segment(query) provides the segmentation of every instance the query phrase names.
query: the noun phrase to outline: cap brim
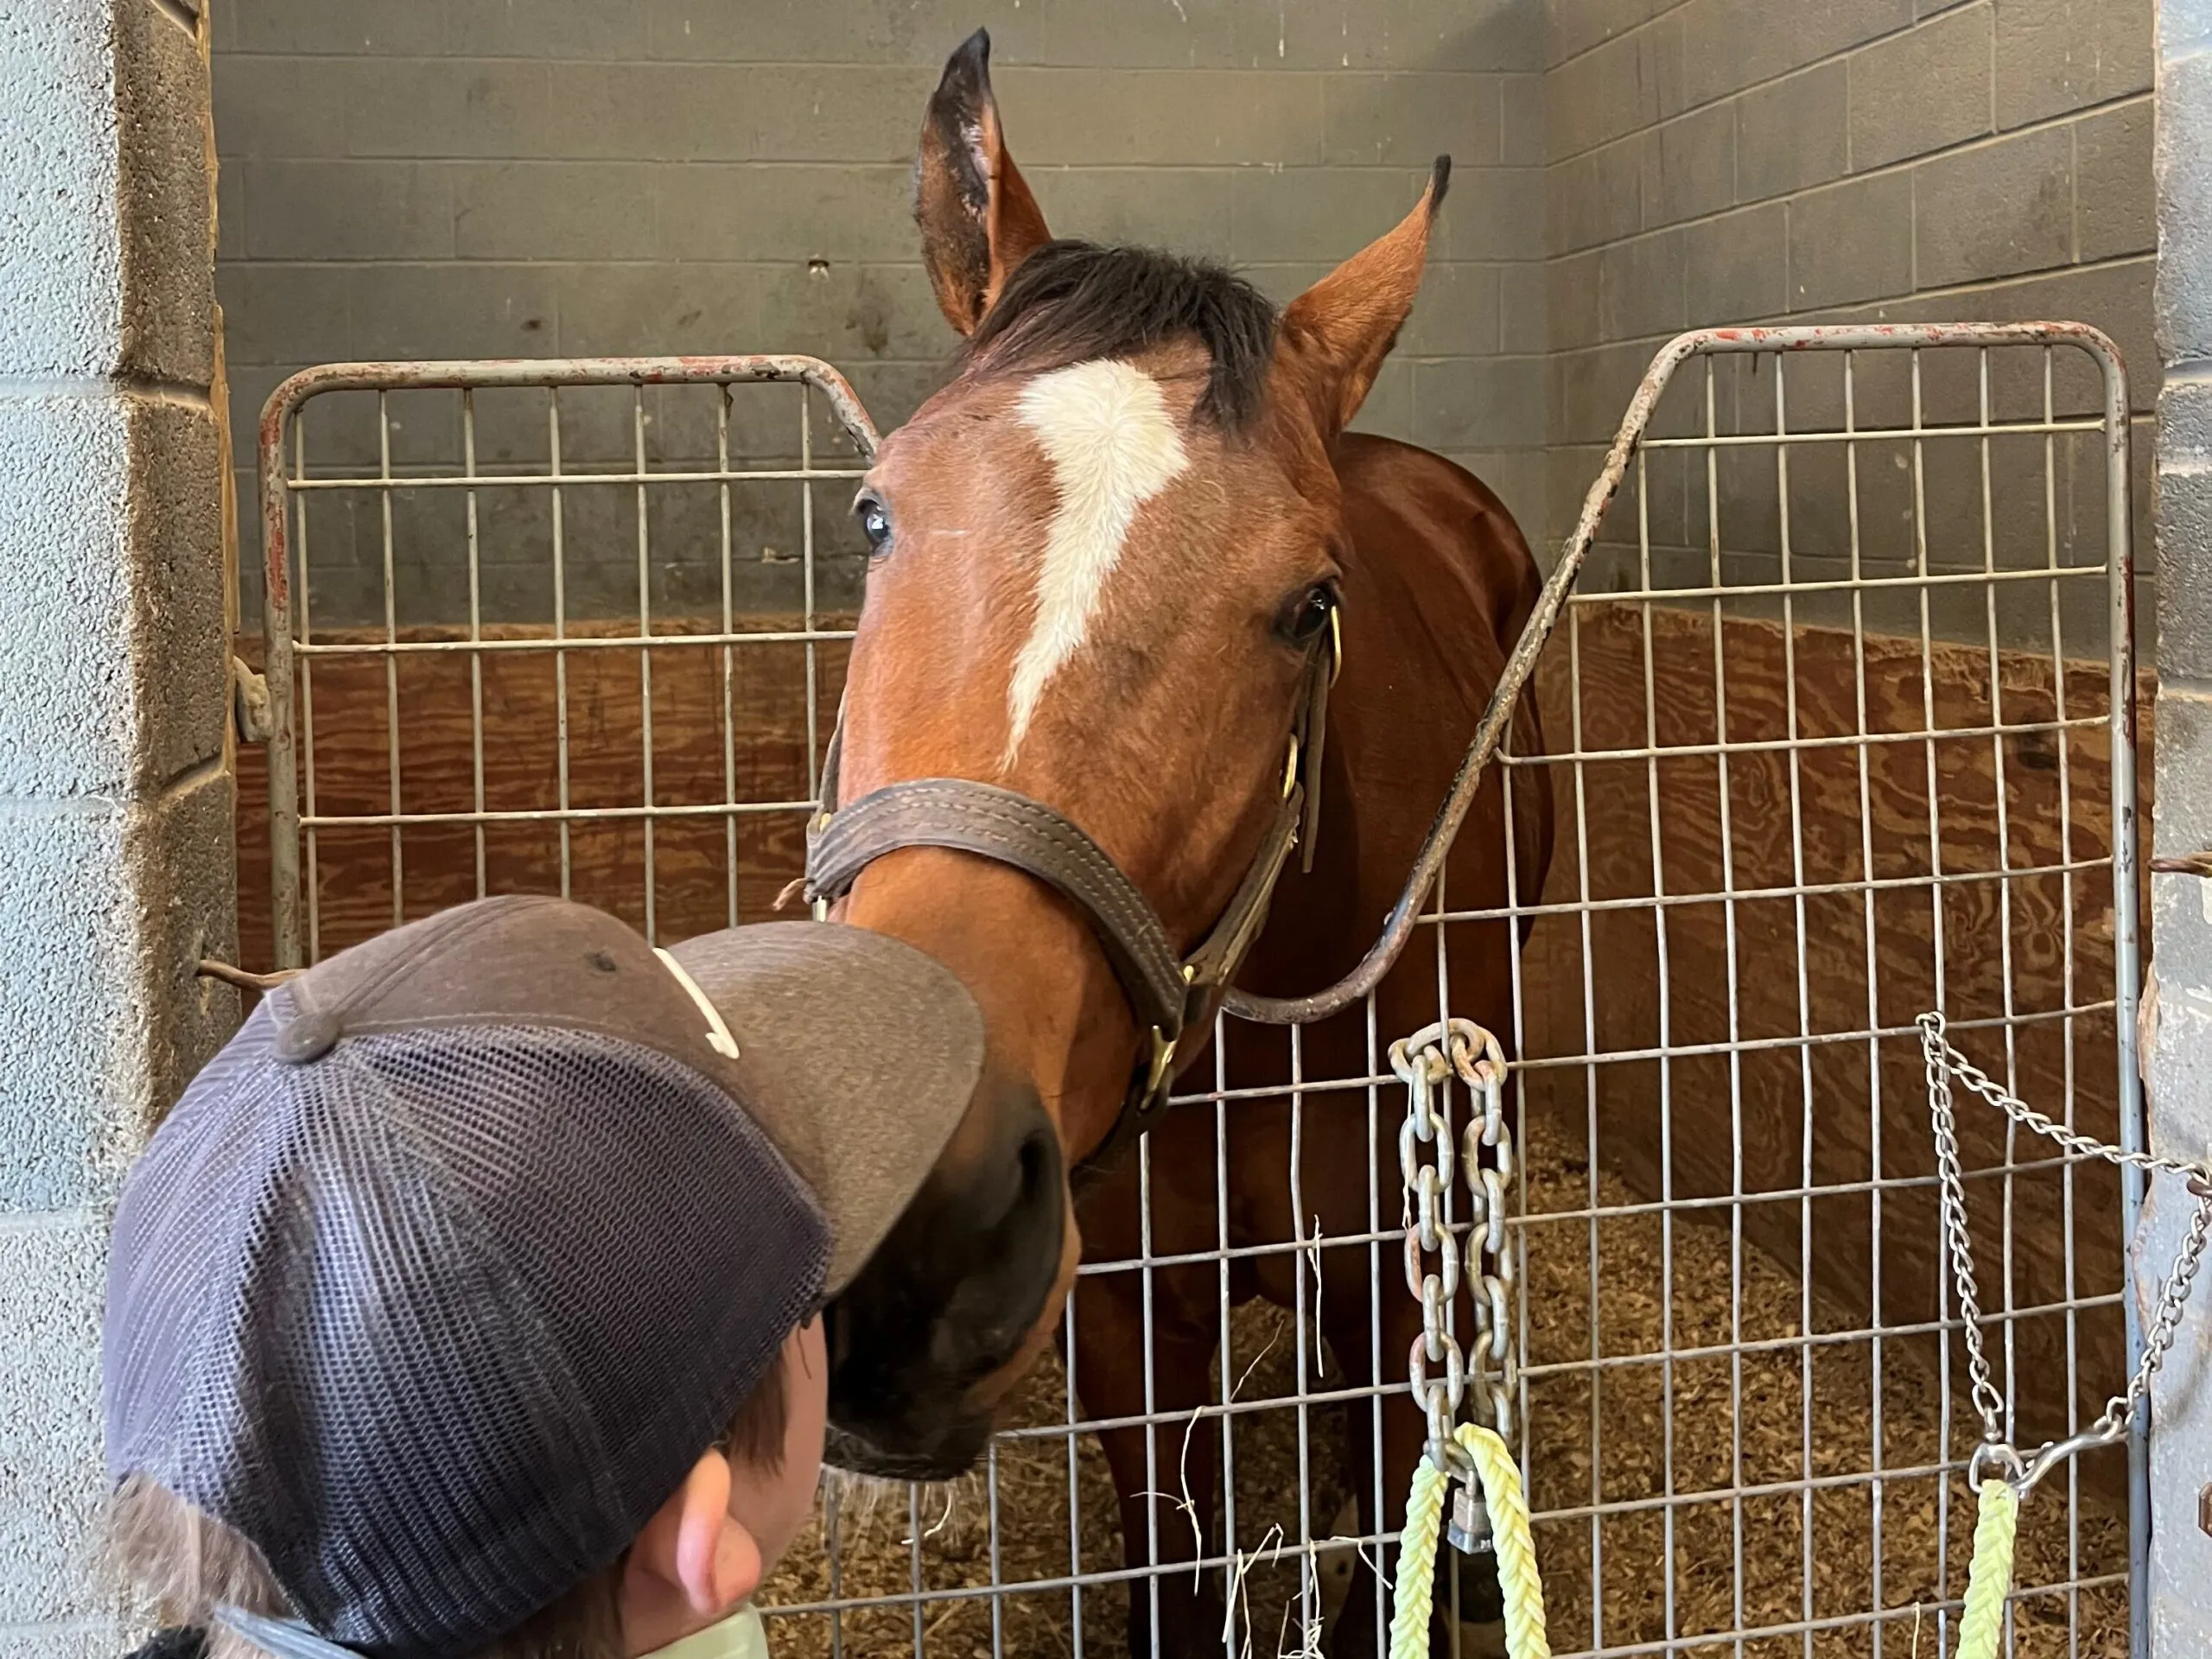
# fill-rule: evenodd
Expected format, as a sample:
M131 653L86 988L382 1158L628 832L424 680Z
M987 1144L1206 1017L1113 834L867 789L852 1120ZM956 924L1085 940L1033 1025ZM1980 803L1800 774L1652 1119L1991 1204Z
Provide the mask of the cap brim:
M855 1277L925 1179L974 1097L985 1058L982 1014L961 980L934 958L892 937L843 925L800 921L749 925L695 937L669 951L721 1014L740 1052L732 1065L745 1105L823 1205L834 1236L825 1293L834 1297Z

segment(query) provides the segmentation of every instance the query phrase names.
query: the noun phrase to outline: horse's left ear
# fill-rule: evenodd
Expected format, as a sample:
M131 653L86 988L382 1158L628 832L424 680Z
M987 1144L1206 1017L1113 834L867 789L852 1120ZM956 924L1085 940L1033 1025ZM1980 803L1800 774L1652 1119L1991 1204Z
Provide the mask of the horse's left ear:
M988 73L989 37L980 29L951 55L928 106L915 167L915 217L922 233L925 262L941 308L952 327L964 336L973 332L1015 268L1050 237L1043 215L1005 144Z
M1449 185L1450 156L1439 156L1421 200L1396 227L1349 259L1292 302L1281 315L1276 371L1294 379L1311 403L1325 438L1333 439L1356 416L1413 305L1420 286L1432 225Z

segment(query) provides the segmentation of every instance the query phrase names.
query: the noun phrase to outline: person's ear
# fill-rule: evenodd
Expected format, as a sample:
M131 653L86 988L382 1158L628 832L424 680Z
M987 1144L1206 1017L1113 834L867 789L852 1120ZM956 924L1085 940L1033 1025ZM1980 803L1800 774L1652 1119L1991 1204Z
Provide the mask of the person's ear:
M624 1568L625 1630L644 1626L659 1631L674 1618L684 1626L665 1637L669 1640L717 1619L755 1591L762 1577L762 1556L752 1533L728 1514L731 1467L721 1452L710 1451L695 1465L682 1487L667 1500L634 1541Z

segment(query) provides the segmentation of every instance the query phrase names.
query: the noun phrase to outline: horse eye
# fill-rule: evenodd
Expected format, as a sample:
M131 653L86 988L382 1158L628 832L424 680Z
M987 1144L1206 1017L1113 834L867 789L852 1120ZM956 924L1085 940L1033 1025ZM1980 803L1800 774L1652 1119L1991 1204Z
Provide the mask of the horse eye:
M891 537L891 525L887 509L880 502L872 498L863 498L855 506L855 517L873 555L880 555L886 550Z
M1299 598L1287 619L1284 631L1294 643L1310 644L1327 626L1339 599L1332 587L1322 583L1311 588Z

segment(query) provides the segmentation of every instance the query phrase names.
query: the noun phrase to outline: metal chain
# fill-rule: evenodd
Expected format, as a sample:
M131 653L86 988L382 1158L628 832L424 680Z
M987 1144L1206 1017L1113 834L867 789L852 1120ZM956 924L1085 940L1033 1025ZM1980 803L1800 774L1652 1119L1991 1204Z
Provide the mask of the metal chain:
M1458 1415L1471 1389L1478 1409L1503 1439L1511 1440L1519 1366L1511 1295L1516 1281L1508 1228L1516 1151L1503 1104L1506 1064L1496 1037L1471 1020L1450 1018L1393 1045L1389 1056L1393 1071L1408 1086L1408 1110L1399 1139L1407 1287L1422 1309L1422 1330L1408 1353L1413 1394L1428 1420L1427 1457L1437 1468L1471 1482L1472 1462L1453 1438ZM1449 1309L1465 1276L1471 1287L1472 1331L1464 1349L1450 1327ZM1456 1172L1463 1178L1471 1205L1464 1243L1442 1210ZM1446 1085L1454 1078L1470 1090L1471 1109L1462 1141L1455 1143ZM1433 1147L1433 1159L1424 1162L1421 1148Z
M1475 1289L1476 1340L1470 1350L1471 1383L1481 1390L1478 1404L1488 1406L1491 1427L1510 1445L1514 1438L1511 1400L1518 1387L1519 1359L1512 1305L1516 1276L1509 1230L1516 1147L1504 1116L1505 1062L1497 1039L1486 1030L1471 1027L1452 1035L1454 1071L1469 1087L1477 1112L1465 1127L1460 1166L1472 1205L1465 1264Z
M1965 1334L1973 1400L1984 1424L1985 1442L1993 1443L2002 1439L2003 1398L1995 1387L1981 1337L1978 1287L1973 1264L1955 1114L1939 1017L1934 1037L1923 1016L1923 1046L1939 1180L1942 1224L1954 1274Z
M2064 1128L2006 1091L1948 1042L1944 1016L1931 1011L1918 1016L1940 1183L1942 1224L1963 1322L1974 1399L1984 1426L1983 1443L1969 1463L1969 1478L1979 1480L1984 1464L1993 1464L2023 1494L2059 1462L2083 1450L2125 1439L2175 1340L2178 1324L2212 1233L2212 1172L2202 1165L2112 1147ZM2157 1310L2144 1336L2141 1359L2122 1393L2111 1397L2102 1415L2088 1429L2024 1456L2004 1437L2003 1402L1985 1355L1951 1084L1953 1077L2015 1122L2080 1156L2098 1158L2112 1164L2180 1175L2196 1201L2183 1242L2161 1287Z
M1399 1135L1399 1159L1403 1187L1404 1267L1408 1291L1421 1306L1422 1328L1409 1350L1408 1368L1414 1398L1427 1417L1427 1458L1439 1468L1462 1474L1465 1459L1452 1437L1465 1387L1465 1357L1448 1325L1448 1308L1459 1288L1461 1268L1459 1241L1445 1218L1443 1201L1455 1175L1457 1154L1444 1084L1453 1071L1443 1043L1447 1026L1437 1024L1393 1044L1389 1054L1392 1071L1407 1086L1407 1116ZM1422 1160L1422 1147L1433 1147L1433 1159ZM1440 1365L1442 1376L1430 1375Z

